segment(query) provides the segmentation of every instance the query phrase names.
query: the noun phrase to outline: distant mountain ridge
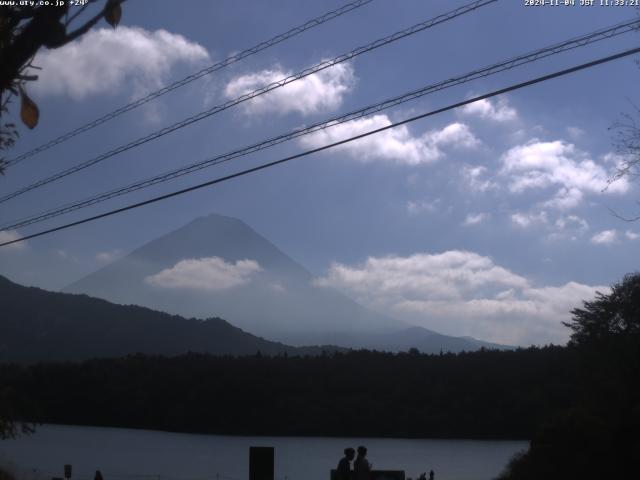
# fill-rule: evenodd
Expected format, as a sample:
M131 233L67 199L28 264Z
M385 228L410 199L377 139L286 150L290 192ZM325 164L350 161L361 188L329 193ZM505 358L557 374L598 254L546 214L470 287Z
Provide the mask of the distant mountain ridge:
M414 327L365 308L336 290L313 285L313 275L261 235L239 219L215 214L197 219L138 248L126 256L66 287L63 292L82 293L121 304L135 304L188 317L205 318L214 316L223 318L246 331L273 340L293 345L329 344L349 347L399 351L414 347L426 352L475 350L483 346L491 348L503 347L469 338L450 337L419 327ZM198 275L190 287L206 284L207 272L203 265L212 259L223 264L221 268L232 270L242 263L252 266L251 274L235 280L232 287L206 289L185 287L184 280L171 277L179 269ZM165 282L149 281L163 277Z
M235 218L212 214L206 217L198 218L181 228L155 239L109 265L66 287L63 291L71 293L83 293L117 303L139 305L184 316L202 318L218 316L245 330L264 337L299 344L298 338L313 336L319 337L328 332L348 333L394 331L405 326L400 322L369 310L334 290L314 286L312 274L243 222ZM229 265L244 261L255 261L262 270L248 283L225 289L207 291L187 288L163 288L149 283L146 279L174 267L181 261L206 259L214 257L222 259Z
M0 275L0 297L2 301L0 321L0 362L78 361L92 358L119 357L131 354L141 353L173 356L190 352L210 353L218 355L252 355L258 352L265 354L318 355L324 350L331 351L333 347L293 347L263 339L247 333L219 318L210 318L206 320L189 319L133 305L123 306L87 296L46 291L35 287L23 287Z

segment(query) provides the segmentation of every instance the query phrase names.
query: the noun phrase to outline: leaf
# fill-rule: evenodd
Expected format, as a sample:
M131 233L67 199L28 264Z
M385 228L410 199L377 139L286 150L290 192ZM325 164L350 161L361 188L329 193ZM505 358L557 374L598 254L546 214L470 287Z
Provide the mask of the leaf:
M122 12L120 1L116 0L109 0L105 8L105 12L104 17L107 23L115 29L121 20Z
M39 116L39 110L37 106L33 100L28 96L23 88L19 86L19 90L21 99L21 118L23 122L28 128L32 129L38 124Z

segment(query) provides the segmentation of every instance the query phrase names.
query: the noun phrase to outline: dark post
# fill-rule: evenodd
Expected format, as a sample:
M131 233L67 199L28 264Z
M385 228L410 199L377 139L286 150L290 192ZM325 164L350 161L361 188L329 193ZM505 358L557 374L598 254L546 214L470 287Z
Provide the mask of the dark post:
M65 464L64 467L64 476L67 480L71 478L72 474L72 465L68 464Z
M250 453L249 480L274 480L274 447L250 447Z

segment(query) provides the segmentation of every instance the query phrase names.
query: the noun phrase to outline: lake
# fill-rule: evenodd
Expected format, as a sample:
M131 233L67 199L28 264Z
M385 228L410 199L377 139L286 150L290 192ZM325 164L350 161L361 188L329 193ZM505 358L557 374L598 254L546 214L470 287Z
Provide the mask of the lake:
M407 477L415 478L422 472L435 470L435 480L490 480L501 471L513 454L527 448L528 441L484 441L462 440L302 437L255 437L188 434L114 428L42 425L33 436L23 436L13 440L0 441L0 463L11 466L18 475L18 480L50 480L52 476L63 477L63 464L73 464L73 480L93 480L94 471L100 469L105 480L248 480L249 446L275 446L275 475L278 480L329 480L329 469L336 467L345 447L363 445L368 448L368 457L375 469L405 470Z

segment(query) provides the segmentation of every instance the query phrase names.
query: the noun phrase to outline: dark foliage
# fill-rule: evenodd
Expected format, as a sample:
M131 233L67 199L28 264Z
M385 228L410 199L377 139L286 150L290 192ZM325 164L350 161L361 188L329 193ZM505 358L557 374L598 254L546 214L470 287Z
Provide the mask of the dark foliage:
M624 478L630 473L640 471L640 368L640 274L629 274L607 294L599 294L595 300L584 302L584 307L573 311L573 320L567 324L573 331L571 342L576 353L579 367L577 381L582 394L577 398L574 406L546 420L537 431L526 454L513 460L501 479L514 480L539 478L554 479L576 478L585 479Z
M637 182L640 177L640 109L637 105L632 104L633 109L632 113L624 113L619 121L614 124L611 128L615 133L614 140L614 146L621 158L621 163L617 166L617 171L609 180L609 184L624 178ZM640 216L636 214L631 217L624 217L615 213L614 214L625 221L636 221L640 220Z
M573 317L570 322L565 323L573 332L571 342L577 345L585 345L604 342L611 340L619 341L623 338L637 337L640 333L640 273L627 274L623 281L613 286L610 294L597 293L595 301L584 301L584 308L577 308L572 311Z
M21 101L20 116L24 124L33 129L39 121L39 110L36 104L25 91L27 82L36 81L39 77L31 72L40 68L31 64L37 52L42 48L54 49L61 47L85 34L103 18L108 23L115 28L120 21L122 13L121 3L126 0L105 0L103 8L92 17L79 20L83 13L96 0L90 0L81 7L76 8L74 13L70 11L70 2L16 2L12 5L3 5L0 9L0 152L9 149L14 145L17 134L14 124L2 121L8 112L8 104L12 96L19 96ZM4 173L6 165L4 158L0 156L0 174Z
M10 97L0 95L0 155L5 151L13 147L18 136L18 133L15 124L9 122L5 122L1 119L8 113L8 106L10 102ZM0 174L4 174L5 159L4 156L0 156Z
M0 467L0 480L15 480L15 476L4 468Z
M20 434L29 434L34 432L35 428L34 423L28 420L28 417L33 417L37 416L38 410L31 399L26 397L23 392L19 392L13 386L0 384L0 440L10 438L14 438ZM2 472L0 470L0 480Z
M279 356L220 357L192 354L171 358L139 355L118 359L25 366L5 365L0 367L0 384L9 385L40 406L41 412L35 420L46 422L129 427L222 434L438 437L465 438L530 438L536 425L555 412L572 405L577 395L574 379L577 366L573 348L547 347L513 351L482 351L462 354L426 355L415 353L393 354L365 351L305 357Z

